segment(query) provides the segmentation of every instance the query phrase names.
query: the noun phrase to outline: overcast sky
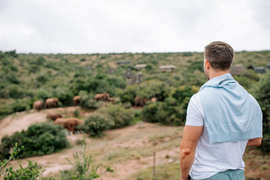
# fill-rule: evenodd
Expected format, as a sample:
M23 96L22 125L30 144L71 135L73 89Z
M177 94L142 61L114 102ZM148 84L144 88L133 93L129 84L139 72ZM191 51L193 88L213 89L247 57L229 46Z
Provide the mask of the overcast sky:
M224 41L232 45L235 50L257 50L270 49L270 0L264 0L165 0L48 0L0 0L0 50L8 50L15 49L19 52L70 53L118 52L159 52L192 51L203 51L204 46L210 42L216 40Z

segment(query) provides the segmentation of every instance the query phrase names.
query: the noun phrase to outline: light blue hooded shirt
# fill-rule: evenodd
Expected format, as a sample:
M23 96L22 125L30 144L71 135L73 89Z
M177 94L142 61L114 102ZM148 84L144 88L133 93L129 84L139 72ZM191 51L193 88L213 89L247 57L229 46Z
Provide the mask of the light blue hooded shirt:
M260 107L258 103L255 98L251 95L234 79L230 73L228 73L223 75L215 77L206 82L200 89L199 93L202 106L205 116L204 122L207 129L210 143L231 142L251 139L259 137L262 137L262 112Z

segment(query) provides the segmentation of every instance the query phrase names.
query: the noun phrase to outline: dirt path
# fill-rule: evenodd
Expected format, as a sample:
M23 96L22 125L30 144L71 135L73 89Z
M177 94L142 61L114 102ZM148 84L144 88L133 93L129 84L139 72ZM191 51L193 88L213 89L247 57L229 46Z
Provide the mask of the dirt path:
M9 116L1 121L0 124L0 139L2 139L2 137L6 135L10 135L16 132L16 131L20 131L24 129L27 129L30 125L35 123L42 122L46 121L46 113L42 112L33 112L32 110L32 113L28 114L25 112L21 113L17 113L16 115Z
M20 131L26 129L31 125L35 123L43 122L47 121L46 117L47 113L56 112L69 113L67 112L73 111L78 107L69 107L67 108L58 108L48 109L40 111L31 110L27 112L24 112L16 113L5 118L0 121L0 140L1 140L3 136L12 134L15 132Z

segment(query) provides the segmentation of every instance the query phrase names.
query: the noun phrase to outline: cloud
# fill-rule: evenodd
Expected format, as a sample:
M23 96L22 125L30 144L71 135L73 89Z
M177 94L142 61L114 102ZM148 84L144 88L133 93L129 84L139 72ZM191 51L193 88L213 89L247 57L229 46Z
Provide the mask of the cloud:
M226 1L224 0L218 1L210 0L206 1L190 0L181 1L177 0L164 1L160 0L117 0L113 1L107 0L60 0L56 1L50 0L5 0L0 2L0 49L5 50L12 49L16 49L20 52L60 52L65 53L120 52L133 51L131 52L176 51L202 51L204 46L208 43L214 40L222 40L228 42L237 50L255 50L266 49L270 46L269 37L270 31L268 17L269 19L269 2L246 0L235 1L231 0Z

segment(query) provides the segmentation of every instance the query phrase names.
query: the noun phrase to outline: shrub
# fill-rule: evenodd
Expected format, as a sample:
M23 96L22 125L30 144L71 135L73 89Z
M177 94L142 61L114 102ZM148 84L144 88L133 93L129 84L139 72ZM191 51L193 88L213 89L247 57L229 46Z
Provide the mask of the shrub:
M112 128L119 128L127 126L131 124L134 118L134 115L133 111L130 110L125 108L120 105L109 105L109 106L102 108L99 110L97 111L100 113L106 115L108 119L109 119L114 122L112 123L114 124Z
M4 77L1 78L3 78L8 82L12 84L20 84L20 82L15 73L8 72Z
M8 105L2 106L4 107L0 106L0 119L12 113L13 113L13 109L9 103Z
M26 131L17 132L10 136L7 136L3 138L2 139L0 147L0 159L8 159L10 156L10 150L14 147L16 143L20 146L24 146L24 151L23 151L18 154L18 158L30 157L33 156L49 154L55 152L64 148L68 146L69 143L68 143L64 129L62 127L54 125L55 124L45 123L40 123L38 124L34 124L29 127Z
M91 110L95 110L99 108L101 104L101 103L95 100L94 95L90 94L86 94L88 93L84 91L81 91L79 95L80 97L80 107Z
M125 88L126 85L124 80L122 78L116 77L109 77L105 74L100 72L96 74L97 75L93 77L93 75L89 73L88 74L80 72L79 72L75 74L73 80L71 81L72 85L72 90L74 94L78 94L81 91L85 91L89 93L102 93L106 92L110 94L114 95L114 92L115 88Z
M46 61L46 60L43 56L39 56L37 59L35 64L38 65L43 65Z
M18 57L17 52L16 54L16 50L12 50L11 51L7 51L4 53L8 56L13 57Z
M7 167L10 162L16 158L19 152L23 151L23 145L22 147L18 147L17 142L11 152L11 154L8 160L0 161L0 178L4 176L4 180L35 180L41 174L41 170L40 166L36 163L31 162L33 161L28 161L28 165L27 167L23 167L20 163L18 168L15 170L14 171L13 167Z
M197 70L201 72L203 72L203 63L200 59L200 61L191 61L188 67L188 70L191 72L195 72L193 71Z
M85 58L81 58L80 61L81 62L83 62L87 60Z
M73 168L71 170L67 170L61 171L61 180L93 180L99 177L99 176L97 173L98 167L94 166L93 163L92 158L91 156L86 154L85 150L82 152L77 152L73 154L73 161L69 161L71 165L72 163Z
M166 112L164 112L162 107L163 103L162 102L159 102L155 103L151 103L145 106L142 111L142 117L144 121L149 122L162 122L160 121L164 118L166 118Z
M160 101L162 101L168 97L170 92L170 88L168 88L167 84L161 81L155 80L151 80L144 82L139 86L139 91L138 89L137 95L142 98L146 98L149 99L153 97L155 97Z
M11 104L12 108L12 111L15 112L19 112L31 109L32 104L32 100L30 99L24 98L26 99L21 99L17 100L13 103Z
M182 55L184 56L188 56L186 57L191 56L193 55L192 52L183 52Z
M5 89L6 93L5 91L5 96L9 98L13 98L16 99L25 97L26 94L25 94L27 90L26 90L21 87L20 86L11 84L12 85L7 86Z
M157 122L168 125L183 125L185 120L186 115L186 111L190 98L194 93L198 91L198 88L194 86L193 87L187 86L181 86L181 87L174 89L174 90L170 96L168 97L162 102L149 103L143 108L142 115L143 120L149 122Z
M41 88L37 90L35 94L35 99L39 99L46 100L48 98L49 98L53 96L51 90L43 88Z
M263 114L263 132L264 136L263 145L263 151L266 152L270 152L270 124L269 126L270 120L270 73L267 73L264 78L261 79L258 85L254 91L255 96L259 103L261 107Z
M35 180L40 176L41 172L40 166L36 163L31 162L33 161L28 161L28 165L27 167L23 167L21 164L20 167L18 169L14 170L13 167L9 168L4 178L4 180Z
M68 106L66 105L71 105L73 102L73 96L74 96L73 94L68 87L56 87L58 88L54 89L52 94L54 98L55 97L59 99L59 100L62 104Z
M103 131L109 129L114 126L114 125L113 121L110 120L105 116L101 114L96 113L96 114L91 115L87 118L82 126L80 126L82 131L83 131L89 135L90 136L94 137L98 137L102 135L103 135Z
M132 104L133 106L135 103L135 99L137 92L137 87L135 86L128 86L125 90L121 92L119 96L120 96L120 101L123 103L128 103L128 102Z
M75 117L80 117L80 111L77 109L73 111L74 118Z
M39 74L36 78L37 83L42 84L46 83L49 79L47 75L45 74Z

